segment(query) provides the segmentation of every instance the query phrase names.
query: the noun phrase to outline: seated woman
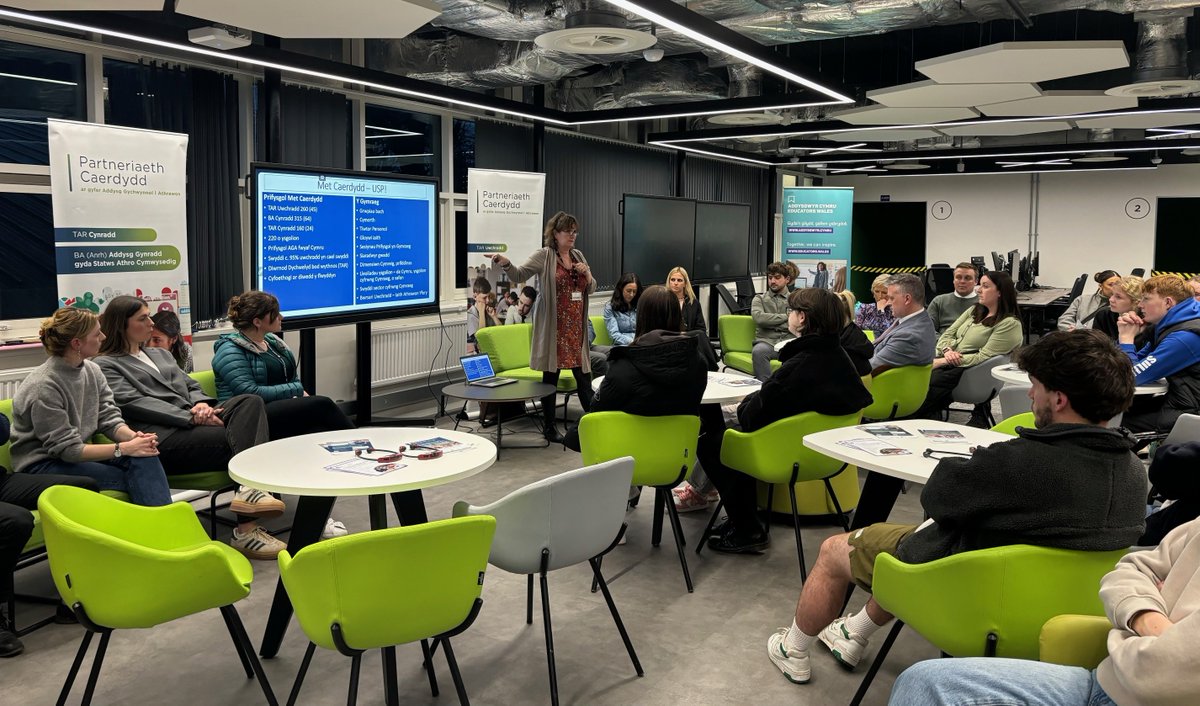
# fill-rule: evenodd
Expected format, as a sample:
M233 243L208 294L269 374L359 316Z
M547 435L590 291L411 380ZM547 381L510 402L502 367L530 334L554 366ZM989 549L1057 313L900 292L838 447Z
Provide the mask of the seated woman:
M1126 276L1114 283L1110 288L1111 293L1106 307L1097 310L1092 321L1092 327L1103 332L1115 342L1119 342L1119 333L1117 322L1122 314L1139 311L1144 281L1140 276ZM1153 325L1144 326L1141 333L1136 334L1134 344L1139 350L1148 343L1153 332Z
M854 322L860 329L873 331L876 336L880 335L891 325L894 320L888 297L887 281L890 276L889 274L881 274L873 280L871 289L874 303L865 303L859 307L854 317Z
M620 411L642 416L697 415L707 382L708 366L698 347L698 338L679 332L680 311L676 297L660 284L646 288L639 299L637 313L637 330L631 345L612 348L609 358L609 369L593 399L589 412L606 411ZM563 443L569 448L579 451L578 432L571 429Z
M937 342L929 390L922 406L913 416L917 418L938 419L949 406L954 390L966 369L998 355L1008 355L1023 342L1023 331L1019 316L1015 287L1009 274L1002 271L990 271L981 276L979 290L979 300L972 309L965 311L942 335ZM977 411L968 423L973 426L986 426L986 422Z
M147 347L164 349L170 352L177 364L184 373L194 373L192 351L191 346L184 340L181 334L181 323L179 317L174 311L164 310L154 314L151 318L153 328Z
M485 277L477 277L472 286L473 301L468 307L466 315L467 354L473 354L478 352L476 334L480 328L502 325L496 310L496 298L492 291L490 282Z
M234 455L268 440L268 427L262 397L246 394L235 396L220 406L202 391L198 383L181 371L168 351L143 346L154 329L147 304L138 297L123 295L112 299L99 319L105 339L95 360L104 374L115 401L125 418L158 436L159 460L168 476L224 470ZM272 560L287 546L257 525L255 518L279 517L285 510L284 502L264 492L242 486L235 495L230 507L238 519L230 544L250 559Z
M797 338L787 343L780 353L781 367L755 392L746 397L738 407L738 419L743 431L752 432L782 419L810 411L828 415L844 415L858 412L874 401L862 383L861 377L843 350L839 338L846 316L842 301L828 289L800 288L788 296L788 328ZM756 516L756 480L723 465L720 460L721 433L704 433L697 454L706 472L718 489L728 513L728 519L709 540L709 546L716 551L736 553L755 553L765 548L770 540Z
M667 287L677 298L681 311L682 319L680 331L706 331L706 326L700 304L691 284L687 271L682 267L675 267L669 272L667 280Z
M625 273L617 282L611 301L605 304L602 313L606 328L615 346L626 346L631 344L636 334L637 308L642 286L636 273Z
M1082 294L1071 302L1066 310L1058 318L1057 326L1059 330L1069 331L1079 328L1092 328L1092 314L1107 304L1111 293L1111 287L1122 279L1115 271L1106 270L1094 274L1093 279L1098 285L1097 291L1091 294Z
M39 474L59 474L91 477L102 490L124 491L136 505L159 506L172 502L166 477L159 460L156 434L132 430L123 419L101 370L90 358L98 353L104 337L95 314L80 308L62 308L43 322L38 333L49 359L25 377L13 399L12 440L11 453L15 471ZM90 443L97 432L111 439L114 443Z
M215 352L212 363L220 402L224 403L237 395L251 394L263 397L271 440L311 433L354 428L353 424L329 397L308 394L301 385L296 358L281 337L276 335L283 328L278 299L271 294L259 291L251 291L231 298L227 316L238 332L221 335L214 345Z
M861 328L855 323L853 313L855 305L855 298L851 290L843 290L836 293L843 305L844 323L839 333L839 340L842 347L850 358L861 377L870 374L871 370L870 360L874 354L874 347Z

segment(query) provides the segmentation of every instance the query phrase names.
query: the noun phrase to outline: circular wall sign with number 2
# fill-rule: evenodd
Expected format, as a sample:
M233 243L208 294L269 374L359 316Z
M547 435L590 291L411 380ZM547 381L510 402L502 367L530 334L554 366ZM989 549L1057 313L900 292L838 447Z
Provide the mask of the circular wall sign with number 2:
M1128 217L1132 219L1141 219L1146 217L1150 212L1150 205L1147 199L1139 197L1128 200L1125 207L1125 211Z

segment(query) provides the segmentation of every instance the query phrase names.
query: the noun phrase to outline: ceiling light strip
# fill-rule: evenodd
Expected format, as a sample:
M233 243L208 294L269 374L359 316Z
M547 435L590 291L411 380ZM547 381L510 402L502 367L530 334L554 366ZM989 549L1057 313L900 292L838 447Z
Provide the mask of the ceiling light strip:
M570 121L570 125L584 125L647 120L669 119L713 115L759 112L763 111L813 107L840 104L836 101L821 101L817 102L795 103L728 109L685 112L669 114L658 114L641 116Z
M693 28L665 16L636 2L629 0L607 0L608 3L686 36L705 46L741 60L788 80L805 86L813 90L828 96L838 103L854 103L852 99L784 68L752 55ZM708 19L697 15L702 20Z
M721 159L738 161L767 166L773 166L777 164L788 164L785 162L775 162L708 151L693 147L689 147L665 145L655 142L646 142L650 145L669 147L676 150L705 155Z
M991 159L1011 157L1036 157L1062 154L1066 155L1100 153L1166 151L1180 151L1188 149L1200 149L1200 143L1191 143L1187 145L1156 145L1152 147L1107 148L1085 149L1066 149L1030 152L1017 152L996 154L988 153L973 154L968 152L941 155L923 153L916 155L908 152L904 157L892 155L887 158L896 160L905 159L918 159L922 161L971 159ZM825 164L848 164L864 162L879 162L881 158L857 158L830 159L826 158L808 161L801 159L798 164L820 163ZM675 149L686 149L681 146L675 145ZM654 143L670 146L666 143ZM784 162L775 162L775 164L784 164Z
M53 79L12 73L0 72L0 78L7 78L47 83L68 86L77 86L78 82Z
M1080 174L1094 172L1129 171L1158 170L1158 166L1124 167L1101 167L1081 168L1077 165L1066 170L1058 169L1025 170L1017 171L941 172L934 173L878 174L866 174L871 178L899 178L922 177L935 177L954 178L966 176L1006 176L1014 174L1039 174L1043 173L1060 174Z

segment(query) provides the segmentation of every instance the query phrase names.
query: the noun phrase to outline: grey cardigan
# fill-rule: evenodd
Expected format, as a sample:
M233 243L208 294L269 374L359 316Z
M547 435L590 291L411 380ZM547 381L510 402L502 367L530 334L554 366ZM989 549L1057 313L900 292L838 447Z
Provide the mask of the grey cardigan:
M511 282L522 282L536 275L540 277L541 289L532 309L532 335L530 367L536 370L550 372L559 370L557 355L557 300L555 270L557 257L552 248L544 247L533 253L525 264L519 267L511 262L504 268ZM589 277L589 282L583 295L583 309L580 360L583 371L590 374L589 343L586 328L588 317L588 298L596 289L595 277ZM572 259L587 265L587 261L580 250L571 249Z
M159 369L157 375L142 362L130 354L97 356L94 360L103 372L114 399L125 419L136 423L140 430L157 433L161 440L181 428L190 428L192 424L191 407L200 402L217 402L203 392L197 382L181 370L171 354L164 349L144 348L145 352Z

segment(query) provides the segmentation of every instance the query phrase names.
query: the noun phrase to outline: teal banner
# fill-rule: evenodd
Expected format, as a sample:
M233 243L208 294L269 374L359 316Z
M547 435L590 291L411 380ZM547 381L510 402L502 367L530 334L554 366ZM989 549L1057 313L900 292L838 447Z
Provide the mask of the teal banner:
M851 264L851 231L853 208L853 189L838 187L785 187L783 199L782 243L782 260L794 262L800 270L795 286L831 288L837 279L844 283ZM836 277L840 270L844 275L840 278Z

